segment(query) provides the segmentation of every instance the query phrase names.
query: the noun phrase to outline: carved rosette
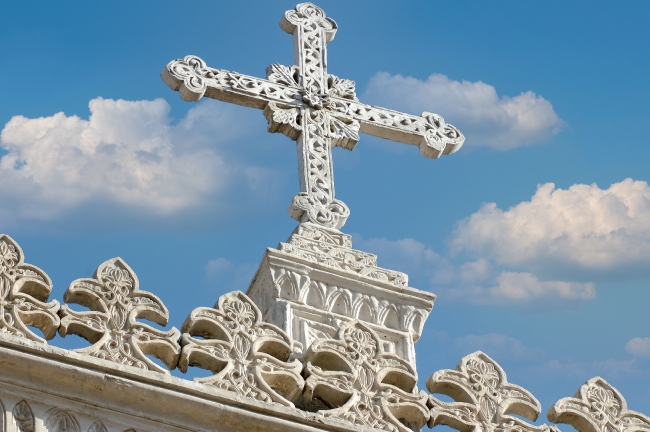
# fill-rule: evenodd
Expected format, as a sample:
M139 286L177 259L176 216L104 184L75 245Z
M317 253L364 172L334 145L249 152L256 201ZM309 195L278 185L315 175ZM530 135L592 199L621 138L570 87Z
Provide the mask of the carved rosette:
M263 402L273 402L289 406L299 397L304 381L300 374L302 365L298 359L290 360L293 347L293 343L286 333L275 326L262 321L261 313L255 304L242 292L236 291L220 297L214 308L196 308L182 325L183 334L181 343L183 347L178 367L184 373L190 365L210 370L214 375L207 378L197 378L196 381Z
M304 372L306 378L304 395L307 400L316 399L330 409L322 409L318 412L324 416L344 419L356 425L391 431L408 431L420 429L428 420L427 397L424 392L418 392L415 387L417 379L415 371L407 362L392 354L384 352L381 340L375 332L363 323L355 321L342 324L335 339L318 339L310 346L305 355L306 362Z
M555 423L562 423L571 425L580 432L650 432L650 418L638 412L628 410L626 401L619 391L600 377L594 377L581 386L573 397L564 398L556 402L549 410L547 414L548 419Z
M24 253L18 244L8 235L0 234L0 332L39 342L44 342L54 337L59 324L59 319L57 312L60 306L56 300L47 301L52 288L52 282L45 272L34 266L24 263ZM44 339L31 331L28 326L36 327L43 332Z
M545 425L535 426L509 414L514 414L535 422L541 410L541 406L531 393L519 386L509 383L503 369L487 355L479 351L463 358L454 370L442 370L435 373L427 380L427 387L432 394L429 401L431 409L430 427L443 424L462 432L480 431L559 432L556 428ZM448 403L441 401L434 396L435 393L447 395L456 401Z
M81 353L118 363L159 372L169 373L145 356L151 355L159 359L171 370L176 366L180 352L178 341L181 333L175 328L164 332L136 320L140 317L163 326L167 324L169 314L167 309L159 298L148 292L140 291L138 278L129 266L120 258L114 258L101 264L91 279L79 279L72 282L64 294L64 301L88 307L91 311L77 312L64 305L60 311L61 319L60 334L63 338L68 334L76 334L92 343L91 347L75 350Z

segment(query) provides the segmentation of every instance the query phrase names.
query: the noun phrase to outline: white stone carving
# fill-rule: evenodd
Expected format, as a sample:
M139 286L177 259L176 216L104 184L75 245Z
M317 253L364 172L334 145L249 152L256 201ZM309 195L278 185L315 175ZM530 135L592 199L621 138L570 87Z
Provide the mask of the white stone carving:
M292 401L299 397L304 381L300 374L302 367L300 361L290 358L293 350L292 341L285 332L273 325L263 322L261 313L255 304L242 292L237 291L221 296L214 308L196 308L182 325L182 353L178 367L182 372L186 372L189 366L197 366L212 371L214 376L196 379L196 381L235 393L241 396L267 402L272 402L293 406Z
M425 321L432 308L435 295L408 287L406 274L381 268L376 265L376 256L352 249L351 237L336 230L309 223L301 223L286 243L281 243L277 249L268 249L247 293L260 308L266 320L280 327L294 339L297 356L315 340L315 333L322 332L333 336L344 322L359 320L367 324L382 337L384 350L395 354L415 367L414 342L419 339Z
M46 413L45 422L48 432L80 432L79 425L73 414L65 410L55 408Z
M45 272L34 266L24 263L24 253L18 244L8 235L0 234L0 333L6 333L36 341L44 342L54 337L59 324L59 319L57 312L60 306L56 299L46 303L52 288L52 282ZM32 326L41 330L45 339L41 338L30 330L27 326Z
M34 415L31 409L26 401L23 400L16 404L12 412L13 417L17 427L20 432L34 432Z
M635 411L628 410L626 401L619 391L599 376L591 379L581 386L573 397L564 398L556 402L549 410L547 414L548 419L555 423L563 423L571 425L580 432L650 432L650 417Z
M337 146L352 150L358 141L360 132L418 146L425 157L434 158L457 151L464 143L464 136L454 127L445 123L440 115L424 112L420 117L360 103L356 96L354 82L327 73L326 44L333 39L337 29L336 23L325 15L324 11L311 3L302 3L284 14L280 26L286 32L293 35L296 66L273 64L267 68L265 80L225 70L210 68L199 57L191 56L170 62L161 74L162 79L171 89L179 91L181 98L187 101L199 101L203 96L262 109L269 123L268 131L282 133L297 141L301 192L293 198L289 211L292 217L302 222L311 222L328 228L341 228L349 215L349 210L343 202L335 198L331 148Z
M559 432L554 426L535 426L509 414L517 415L532 421L536 420L541 410L541 406L531 393L519 386L509 383L503 369L487 355L479 351L464 357L454 370L442 370L435 373L427 380L427 387L432 394L430 398L431 416L429 423L430 428L442 423L462 432L480 431L545 432ZM453 398L455 402L444 402L435 397L436 392Z
M163 326L167 324L169 314L167 309L159 298L148 292L139 290L139 280L132 270L121 258L114 258L101 264L91 279L79 279L72 282L64 294L64 301L88 307L91 311L76 312L65 305L60 310L61 319L60 334L63 338L68 334L76 334L89 341L93 345L76 351L85 354L123 364L164 373L169 373L145 356L151 355L159 359L171 370L176 366L180 352L178 341L181 333L175 328L164 332L136 320L143 318Z
M317 411L324 416L344 419L353 424L382 430L407 432L420 429L428 420L427 396L423 391L418 392L416 388L417 377L414 369L405 361L392 354L384 352L381 339L372 329L357 320L342 325L338 332L336 339L318 339L310 346L305 355L306 362L304 372L306 378L304 395L308 400L317 399L330 408Z

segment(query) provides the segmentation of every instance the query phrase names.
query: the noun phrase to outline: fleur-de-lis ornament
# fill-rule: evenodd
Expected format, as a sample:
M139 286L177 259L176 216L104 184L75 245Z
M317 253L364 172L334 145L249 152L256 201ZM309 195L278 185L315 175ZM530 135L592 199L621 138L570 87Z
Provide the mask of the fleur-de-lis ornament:
M650 417L635 411L628 410L626 401L618 390L599 376L591 379L581 386L573 397L564 398L556 402L549 410L547 414L548 419L553 422L569 424L580 432L650 432Z
M45 272L34 266L24 263L24 254L19 245L8 235L0 234L0 333L3 333L40 342L53 338L59 325L59 319L57 312L60 306L56 300L47 301L52 288L52 282ZM42 331L44 339L31 331L28 326L36 327Z
M343 419L357 425L390 431L408 432L412 429L418 430L427 422L429 415L426 404L427 398L425 392L418 392L415 387L417 379L414 369L405 361L393 354L384 352L382 341L374 330L359 321L352 321L342 325L339 330L336 339L317 339L306 352L304 374L307 378L304 393L305 399L322 401L326 406L318 412L324 416Z
M292 341L285 332L273 325L263 322L260 310L243 292L235 291L220 297L214 308L196 308L182 325L183 334L181 342L183 346L178 368L185 373L190 365L210 370L215 375L205 378L197 378L196 381L235 393L241 396L265 402L273 402L290 406L300 394L304 382L300 374L303 365L297 360L289 360L293 350Z
M75 351L114 362L164 373L169 373L146 356L151 355L159 359L171 370L176 366L180 352L178 341L181 333L175 328L164 332L136 320L143 318L163 326L167 324L169 314L167 309L159 298L148 292L140 291L137 277L130 267L120 258L114 258L101 264L91 279L79 279L72 282L64 295L64 300L68 303L73 303L88 307L91 311L77 312L64 305L60 311L61 318L60 335L64 337L68 334L77 334L94 345Z
M503 369L487 355L479 351L463 358L454 370L442 370L435 373L427 380L427 387L432 394L429 401L431 409L430 427L443 424L462 432L491 432L500 431L527 432L559 432L556 428L545 425L535 426L508 414L514 414L535 422L541 410L541 406L531 393L519 386L509 383ZM446 395L454 399L454 402L444 402L435 397L436 393Z

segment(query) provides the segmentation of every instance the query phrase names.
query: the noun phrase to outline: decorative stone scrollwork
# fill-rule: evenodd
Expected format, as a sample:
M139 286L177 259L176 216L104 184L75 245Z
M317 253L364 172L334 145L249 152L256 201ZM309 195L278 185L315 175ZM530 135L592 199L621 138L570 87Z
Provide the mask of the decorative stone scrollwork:
M435 373L427 380L427 387L431 393L445 394L456 401L448 403L441 401L434 396L430 395L431 416L428 426L433 427L440 424L447 425L462 432L481 431L528 432L559 431L555 428L546 425L534 426L508 414L514 414L535 422L541 410L539 402L526 390L519 386L509 383L503 369L487 355L479 351L464 357L454 370L442 370Z
M573 397L564 398L556 402L549 410L547 414L548 419L555 423L563 423L571 425L580 432L650 432L650 417L638 412L627 410L627 403L619 391L599 376L591 379L581 386Z
M101 421L102 420L97 420L89 427L88 432L108 432L107 428L105 426Z
M407 275L400 272L384 269L377 266L377 257L372 254L352 249L350 237L340 233L325 229L317 225L308 223L302 223L286 243L280 243L279 250L312 262L325 265L391 284L398 287L405 287L408 283Z
M189 366L195 366L210 370L215 374L211 377L195 379L196 381L235 393L241 396L265 402L274 402L289 406L299 397L304 381L300 374L303 365L297 360L291 360L293 344L287 334L275 326L262 321L261 313L255 304L242 292L236 291L220 297L214 308L196 308L182 325L183 334L181 343L183 347L178 367L182 372L186 372Z
M18 244L8 235L0 234L0 333L5 333L39 342L44 342L54 337L59 325L59 319L57 312L60 306L56 299L46 303L52 288L52 282L45 272L34 266L24 263L24 253ZM32 332L27 326L36 327L43 332L44 339Z
M423 392L418 392L415 387L417 379L414 369L405 361L392 354L384 352L381 340L375 332L361 322L353 321L340 326L336 339L318 339L310 346L305 355L306 362L304 372L306 377L304 397L309 400L317 399L322 405L331 408L318 411L322 415L346 420L356 425L391 431L408 431L420 429L428 420L427 395Z
M164 373L169 373L145 356L151 355L159 359L171 370L176 366L180 352L178 341L181 333L175 328L165 332L135 320L143 318L163 326L167 324L169 314L167 309L159 298L148 292L140 291L138 278L129 266L120 258L114 258L101 264L91 279L79 279L72 282L64 294L64 300L68 303L80 304L91 309L91 311L77 312L64 305L60 311L61 319L60 334L63 338L68 334L76 334L92 343L90 347L75 351L114 362Z

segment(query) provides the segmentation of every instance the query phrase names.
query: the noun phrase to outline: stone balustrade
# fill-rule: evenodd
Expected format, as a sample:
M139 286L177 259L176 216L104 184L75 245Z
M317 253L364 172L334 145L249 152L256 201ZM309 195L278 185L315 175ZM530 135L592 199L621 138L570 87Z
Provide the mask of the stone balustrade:
M65 432L72 431L107 432L111 430L251 430L237 423L237 416L256 418L268 431L309 430L377 430L407 432L443 424L462 432L476 431L559 432L557 426L533 425L543 408L534 396L522 387L509 383L503 369L485 353L477 352L464 357L455 369L437 371L425 382L429 393L417 389L417 375L414 364L385 349L384 342L372 325L355 318L342 322L334 335L319 334L307 348L297 349L294 340L281 328L265 321L259 307L243 292L231 292L220 297L214 307L195 308L180 328L163 331L142 323L140 318L165 326L169 318L168 310L157 296L139 289L138 277L122 259L116 257L101 264L92 278L74 280L64 294L62 307L56 300L48 301L52 283L41 269L25 263L22 248L7 235L0 235L0 367L0 430L23 432ZM570 424L580 432L650 432L650 417L628 410L622 394L598 376L581 386L575 396L561 399L547 411L550 422ZM58 331L62 337L74 333L89 341L89 347L69 351L46 344ZM174 377L147 356L158 358L169 370L196 367L208 370L212 375L190 381ZM204 407L213 407L201 414L206 418L182 421ZM91 414L85 408L95 397L98 408ZM89 311L76 311L67 304L85 305ZM438 399L439 393L454 399L450 403ZM41 330L43 338L30 331L30 326ZM102 408L112 412L102 419Z

